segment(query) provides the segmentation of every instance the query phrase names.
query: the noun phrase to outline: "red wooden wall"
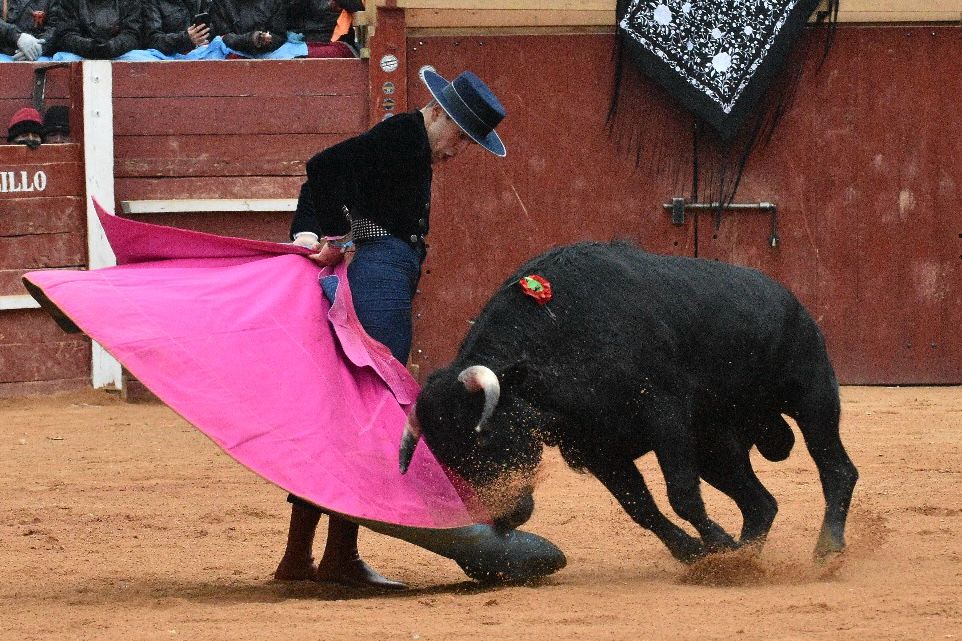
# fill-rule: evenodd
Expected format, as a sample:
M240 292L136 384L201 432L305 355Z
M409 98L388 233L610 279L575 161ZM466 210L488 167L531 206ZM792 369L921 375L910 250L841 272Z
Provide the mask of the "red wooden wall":
M962 94L962 27L841 27L825 67L806 69L793 107L769 145L751 158L737 200L777 202L781 245L773 249L768 244L770 217L758 214L726 215L716 233L708 217L675 228L661 206L677 194L672 180L644 169L635 171L633 158L619 152L604 126L610 88L611 35L450 37L408 38L408 81L411 106L422 104L429 96L415 75L422 64L430 64L449 77L468 67L484 78L502 99L509 114L500 130L509 150L505 160L474 149L436 171L430 252L416 303L414 360L425 374L451 359L472 318L494 288L524 259L556 244L588 239L629 239L652 251L703 256L761 268L793 289L821 323L841 380L846 383L962 383L962 196L962 142L957 113ZM636 117L650 129L673 125L660 93L649 85L650 101ZM680 137L678 146L691 146L691 137Z
M8 191L0 193L0 296L25 295L19 279L27 271L49 268L82 268L87 263L84 173L81 144L42 145L37 151L18 145L0 145L0 172L14 172L18 188L22 185L21 172L25 172L30 182L37 172L44 172L46 183L44 191L18 192ZM47 314L38 309L0 310L0 397L26 393L38 393L89 385L90 357L89 340L82 336L64 334ZM7 124L15 111L31 104L34 74L32 65L4 64L0 66L0 121L5 142ZM46 105L65 104L71 108L72 120L76 121L81 107L79 65L49 71L46 89Z
M113 64L116 196L120 200L182 199L296 198L304 178L304 162L319 150L367 128L367 64L359 60L233 61ZM138 219L197 230L269 240L286 240L291 213L257 213L224 213L156 214Z

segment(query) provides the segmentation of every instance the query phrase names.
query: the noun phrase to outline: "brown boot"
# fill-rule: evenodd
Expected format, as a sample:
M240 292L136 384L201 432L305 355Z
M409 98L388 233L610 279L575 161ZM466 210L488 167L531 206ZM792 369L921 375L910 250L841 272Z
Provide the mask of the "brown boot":
M360 558L357 548L358 525L335 515L331 515L328 530L328 536L324 554L315 572L315 580L325 582L354 587L368 587L382 589L404 589L408 587L403 583L388 579L377 572Z
M293 502L286 550L274 574L274 579L284 581L316 580L317 566L312 555L312 548L316 530L321 514L320 509L303 501Z

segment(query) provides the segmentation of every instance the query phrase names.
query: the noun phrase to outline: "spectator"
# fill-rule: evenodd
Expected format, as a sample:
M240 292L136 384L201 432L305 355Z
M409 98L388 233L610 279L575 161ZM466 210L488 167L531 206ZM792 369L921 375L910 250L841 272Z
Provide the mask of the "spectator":
M44 115L44 119L42 141L45 144L61 144L71 142L69 131L69 112L68 107L61 105L56 105L47 109Z
M33 108L26 107L17 111L10 120L7 137L8 143L25 145L33 149L38 148L42 142L43 124L39 112Z
M225 45L231 49L249 55L265 54L276 50L286 42L287 21L286 0L216 0L211 7L213 35L222 37Z
M194 17L208 11L209 0L143 0L145 39L145 47L158 50L167 55L185 54L198 47L208 45L210 41L210 19L205 23L194 25Z
M350 26L350 15L344 13L364 10L364 6L361 0L290 0L288 18L288 30L302 34L307 44L309 58L350 58L357 57L356 46Z
M87 59L113 59L135 49L141 48L142 17L141 12L141 0L59 0L62 15L58 27L60 34L59 50L75 54Z
M35 60L41 56L50 56L55 50L56 42L54 24L50 14L56 0L0 0L2 7L0 14L0 53L13 56L15 60Z

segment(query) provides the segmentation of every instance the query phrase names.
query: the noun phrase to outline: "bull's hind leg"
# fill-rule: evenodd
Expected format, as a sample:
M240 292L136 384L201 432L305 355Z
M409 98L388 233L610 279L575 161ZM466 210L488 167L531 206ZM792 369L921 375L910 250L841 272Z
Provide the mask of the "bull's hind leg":
M823 558L843 550L845 545L844 533L847 516L853 491L858 478L858 471L848 456L840 439L839 429L840 405L837 383L830 372L819 378L821 382L811 388L800 398L793 414L818 470L826 504L824 519L815 551L816 558Z
M748 451L730 435L703 450L701 460L701 474L703 479L711 485L728 496L736 503L743 517L743 524L740 537L740 543L762 545L769 531L777 513L777 503L775 499L762 484L752 469Z
M606 460L588 464L587 467L612 494L635 522L654 533L666 546L674 557L682 562L691 563L704 554L704 549L701 543L669 520L660 512L641 474L632 460Z

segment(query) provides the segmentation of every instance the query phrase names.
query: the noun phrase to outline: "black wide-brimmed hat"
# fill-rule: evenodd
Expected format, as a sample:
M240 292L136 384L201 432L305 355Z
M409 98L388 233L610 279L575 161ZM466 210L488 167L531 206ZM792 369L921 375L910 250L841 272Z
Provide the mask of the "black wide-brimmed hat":
M69 110L67 106L63 105L56 105L48 108L44 115L44 136L55 133L69 135Z
M481 79L470 71L464 71L450 82L438 74L433 67L425 66L419 70L420 77L434 98L451 118L471 139L499 157L506 157L506 149L495 129L505 116L505 109L495 95Z

